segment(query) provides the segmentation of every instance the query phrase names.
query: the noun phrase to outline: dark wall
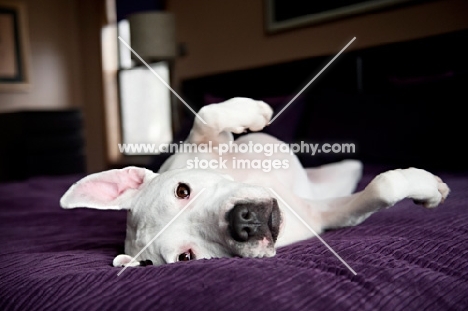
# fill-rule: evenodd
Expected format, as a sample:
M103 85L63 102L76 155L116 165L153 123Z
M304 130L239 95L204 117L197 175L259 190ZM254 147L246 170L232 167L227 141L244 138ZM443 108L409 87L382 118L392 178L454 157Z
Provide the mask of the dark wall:
M139 12L150 11L160 11L166 9L166 0L130 0L132 1L126 0L116 0L117 21L119 21L127 18L130 14Z

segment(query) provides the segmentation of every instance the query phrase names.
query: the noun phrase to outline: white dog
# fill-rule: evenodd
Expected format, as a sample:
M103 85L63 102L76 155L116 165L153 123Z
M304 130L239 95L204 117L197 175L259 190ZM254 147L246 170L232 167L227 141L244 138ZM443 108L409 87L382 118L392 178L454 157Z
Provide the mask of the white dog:
M290 206L318 235L326 229L357 225L380 209L390 207L402 199L409 198L429 208L435 207L447 197L449 189L441 179L424 170L414 168L391 170L378 175L363 191L352 194L361 176L362 166L358 161L348 160L311 169L304 169L295 155L288 153L275 153L274 158L278 167L268 172L260 169L234 169L237 160L266 160L267 156L256 153L228 153L223 156L224 166L217 169L187 169L188 160L219 160L218 152L175 153L164 163L158 174L144 168L131 167L92 174L75 183L62 197L60 203L63 208L86 207L100 209L128 209L125 248L125 255L119 255L114 259L113 266L136 265L149 260L156 265L196 259L222 257L274 257L276 248L301 240L310 238L314 235L289 208ZM246 98L234 98L222 103L206 106L199 111L199 115L207 124L196 118L186 143L202 145L210 142L215 149L222 144L240 144L251 142L258 144L280 144L278 140L266 134L256 133L245 135L233 142L233 133L241 133L248 129L258 132L268 124L272 115L272 109L266 103ZM190 205L173 222L166 226L186 205ZM134 257L148 245L138 258ZM150 242L158 234L157 240Z

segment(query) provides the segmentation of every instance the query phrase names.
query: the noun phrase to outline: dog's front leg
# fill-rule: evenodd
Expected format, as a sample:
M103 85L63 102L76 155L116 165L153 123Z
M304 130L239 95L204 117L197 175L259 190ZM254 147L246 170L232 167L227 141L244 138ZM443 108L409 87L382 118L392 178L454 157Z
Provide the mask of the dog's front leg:
M271 118L273 111L270 106L262 101L253 100L248 98L234 98L221 103L209 105L202 108L197 114L207 123L205 125L201 119L196 116L193 127L187 139L187 143L193 143L198 144L212 142L213 146L222 143L226 143L233 140L232 132L239 134L243 132L247 129L254 131L260 131L267 125Z
M407 169L399 169L385 172L374 178L368 186L362 191L347 197L326 200L312 203L314 208L320 208L321 221L323 229L357 225L366 219L373 213L381 209L392 206L402 199L409 198L415 202L429 208L435 207L445 200L449 192L448 186L438 177L422 169L411 168Z

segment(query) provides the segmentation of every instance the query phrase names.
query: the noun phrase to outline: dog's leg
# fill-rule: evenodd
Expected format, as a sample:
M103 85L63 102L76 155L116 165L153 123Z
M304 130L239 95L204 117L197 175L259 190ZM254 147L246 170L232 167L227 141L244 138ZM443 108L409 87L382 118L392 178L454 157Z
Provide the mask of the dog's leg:
M247 129L254 131L260 131L267 125L271 118L273 111L269 105L262 101L258 101L246 98L233 98L222 103L209 105L202 108L198 113L201 118L205 120L207 124L204 124L199 118L195 118L194 124L187 140L188 143L193 143L198 144L212 142L213 146L219 143L226 143L233 140L233 133L241 134Z
M373 213L381 209L392 206L399 201L406 198L410 198L415 202L429 208L435 207L445 200L450 190L446 184L438 177L422 169L410 168L408 169L399 169L385 172L374 178L364 190L349 196L345 197L313 202L311 204L314 209L318 207L321 220L321 225L323 229L335 228L356 225L362 222Z
M362 175L362 162L355 160L344 160L342 161L323 165L316 168L309 168L305 169L310 185L310 199L318 200L323 199L347 196L353 193Z

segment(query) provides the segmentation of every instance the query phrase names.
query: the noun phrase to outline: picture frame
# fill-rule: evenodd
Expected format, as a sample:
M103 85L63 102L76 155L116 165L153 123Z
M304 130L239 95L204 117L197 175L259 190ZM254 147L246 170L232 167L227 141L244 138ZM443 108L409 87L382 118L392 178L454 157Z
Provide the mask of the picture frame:
M32 82L31 80L30 61L29 34L27 13L25 4L20 2L12 2L0 1L0 92L26 92L30 90Z
M367 13L381 9L418 0L351 0L329 1L312 1L290 0L264 0L265 29L267 33L271 34L296 28L308 26L343 18L355 15Z

